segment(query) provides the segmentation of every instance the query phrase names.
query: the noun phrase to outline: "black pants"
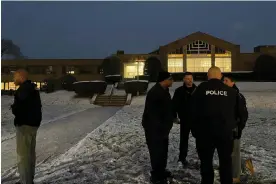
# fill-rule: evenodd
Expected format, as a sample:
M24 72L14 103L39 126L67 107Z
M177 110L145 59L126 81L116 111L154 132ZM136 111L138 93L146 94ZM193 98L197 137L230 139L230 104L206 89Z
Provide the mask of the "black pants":
M201 184L213 184L214 180L213 159L213 157L215 149L217 149L219 160L219 166L220 178L221 184L231 184L233 183L232 178L232 160L231 155L233 148L233 140L230 139L224 140L220 138L207 139L201 138L197 138L196 141L196 146L199 158L201 162L201 166L200 166L202 181L201 179Z
M179 157L179 161L185 161L187 156L188 150L189 135L191 130L191 129L188 123L186 122L180 122L180 149L179 147L180 152Z
M146 131L145 136L146 134L146 141L149 151L151 163L152 171L151 170L151 175L154 180L161 180L165 178L165 172L167 164L168 152L168 146L169 142L168 138L163 138L150 135L150 134L151 133Z

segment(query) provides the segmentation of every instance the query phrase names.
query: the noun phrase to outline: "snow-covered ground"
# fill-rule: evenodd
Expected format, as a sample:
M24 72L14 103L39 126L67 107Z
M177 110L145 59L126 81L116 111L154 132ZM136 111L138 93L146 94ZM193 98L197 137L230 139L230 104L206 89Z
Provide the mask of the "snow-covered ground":
M42 124L50 122L55 120L84 110L90 108L94 107L94 105L90 103L90 98L79 98L75 97L75 92L62 91L58 91L53 93L41 93L41 98L43 109L43 118ZM13 96L1 96L1 140L3 141L8 139L14 136L15 129L14 128L13 121L14 117L10 109L10 106L13 102Z
M150 162L149 157L148 150L145 143L144 133L141 124L141 118L144 106L145 97L134 97L131 105L125 107L92 132L84 139L66 153L47 163L42 164L37 167L36 181L39 183L85 183L102 184L115 183L122 184L149 183ZM269 89L276 90L276 83L271 83L264 85L264 83L253 83L254 87L249 83L239 83L238 85L242 90L247 100L249 112L249 118L247 126L244 131L242 139L242 157L247 158L252 157L258 178L262 180L276 180L276 93L266 91ZM168 167L174 174L178 183L184 182L193 183L197 183L200 179L200 175L197 167L191 168L184 170L177 165L179 142L179 125L174 125L170 135ZM197 165L198 161L197 155L195 149L195 140L191 138L189 144L189 153L188 159L192 165ZM177 86L182 85L178 83L173 86L172 91ZM216 155L214 165L218 164Z
M92 132L76 145L64 154L48 162L42 164L37 167L36 182L41 183L66 183L71 184L76 183L111 184L133 184L137 183L141 184L145 184L149 183L150 162L149 157L148 150L145 143L144 133L141 124L141 118L144 106L145 97L143 96L133 98L131 105L125 107ZM242 158L252 158L256 170L257 176L260 180L276 180L276 93L271 91L276 91L276 83L237 83L239 87L247 99L247 104L249 111L249 119L242 138ZM184 170L178 166L177 162L178 158L179 138L179 125L174 125L170 135L168 167L173 172L176 177L177 183L197 183L200 179L200 175L198 167L192 167ZM192 165L197 166L198 161L194 139L191 137L189 144L189 153L188 159ZM57 98L58 104L67 103L69 97L62 96ZM86 106L83 100L77 103L72 103L76 106ZM176 87L181 85L181 83L176 83L171 89L172 94ZM214 165L218 166L218 160L216 155ZM3 104L3 96L2 99L2 109L4 104L8 104L6 100ZM64 100L59 99L64 97Z

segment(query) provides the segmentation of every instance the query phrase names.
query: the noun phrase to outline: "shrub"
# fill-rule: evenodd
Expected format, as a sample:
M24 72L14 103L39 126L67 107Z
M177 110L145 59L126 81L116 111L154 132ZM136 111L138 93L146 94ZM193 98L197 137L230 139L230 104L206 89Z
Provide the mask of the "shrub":
M154 82L156 82L158 77L159 72L162 71L162 66L160 60L156 57L152 56L148 58L145 62L144 69L144 73L145 75L149 75L149 81Z
M77 80L74 76L70 75L66 75L64 76L59 79L61 83L62 88L69 91L73 91L74 90L73 87L73 83L76 82L77 82Z
M124 83L124 87L127 94L130 93L135 96L135 94L136 96L138 91L141 94L145 94L147 91L148 87L148 83L150 82L142 80L137 81L139 80L133 80L131 81L127 81Z
M257 58L255 63L254 70L256 76L258 80L268 80L275 81L276 79L276 58L272 56L264 54L262 55L261 55Z
M88 96L92 97L95 94L103 94L105 92L107 85L108 84L104 81L81 81L73 83L75 93L79 95L80 96Z
M98 70L102 72L104 76L111 75L115 75L120 74L121 70L121 63L120 58L119 58L116 56L112 56L105 58L102 63L99 67L99 69Z
M44 81L45 85L44 85L42 90L46 92L46 93L50 93L55 91L58 90L63 89L61 88L61 84L60 80L52 78L48 78L50 79L45 79Z

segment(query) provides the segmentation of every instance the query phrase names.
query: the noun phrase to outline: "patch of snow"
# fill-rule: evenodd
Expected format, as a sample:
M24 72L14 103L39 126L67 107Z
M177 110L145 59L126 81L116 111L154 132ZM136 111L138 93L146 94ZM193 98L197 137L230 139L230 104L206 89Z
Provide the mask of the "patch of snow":
M134 97L131 106L126 106L94 131L67 152L51 162L43 164L38 168L36 179L37 182L70 183L144 183L149 183L150 161L147 147L145 142L144 133L141 124L141 119L144 106L145 96ZM276 126L275 122L276 102L276 94L272 93L248 92L243 93L247 99L249 114L249 118L247 126L244 131L242 139L241 152L243 159L251 157L256 170L257 176L262 179L271 180L276 180ZM199 163L195 146L195 140L191 137L189 143L188 161L193 167L184 170L177 165L179 150L179 125L174 124L170 134L170 139L168 165L168 169L172 171L176 177L177 182L185 181L191 183L199 182L200 178L200 174L197 166ZM215 154L214 161L214 166L218 167L218 158Z
M98 82L104 82L105 84L105 81L99 80L94 80L92 81L82 81L74 82L73 84L81 83L85 83Z
M92 104L90 104L90 98L79 98L75 97L75 92L62 90L51 93L43 93L45 92L40 93L42 105L42 120L41 124L44 124L65 116L69 116L70 114L75 113L82 111L86 109L96 107ZM11 111L10 107L14 100L13 96L1 96L1 137L2 141L10 138L14 136L15 130L13 122L14 116Z
M141 120L144 107L145 96L134 97L130 106L126 106L119 111L112 117L88 135L75 146L62 155L37 167L36 177L35 182L56 183L66 183L70 184L77 183L126 183L149 184L150 161L149 156L148 149L145 142L144 132L141 124ZM272 180L276 180L276 116L276 93L268 92L244 92L247 102L249 113L249 119L241 140L241 154L243 159L252 157L256 172L256 176L261 179ZM176 177L177 182L198 183L200 179L200 173L198 169L198 160L194 138L190 137L189 144L188 160L192 167L184 170L177 165L179 150L179 125L174 124L170 134L170 139L168 163L168 169L171 170ZM218 158L216 154L214 157L214 166L218 167ZM244 89L248 89L251 84L245 84ZM258 84L261 90L262 84ZM240 88L243 84L239 83ZM216 179L218 174L216 171Z
M125 83L134 82L142 82L149 83L149 81L147 80L133 80L129 81L125 81Z

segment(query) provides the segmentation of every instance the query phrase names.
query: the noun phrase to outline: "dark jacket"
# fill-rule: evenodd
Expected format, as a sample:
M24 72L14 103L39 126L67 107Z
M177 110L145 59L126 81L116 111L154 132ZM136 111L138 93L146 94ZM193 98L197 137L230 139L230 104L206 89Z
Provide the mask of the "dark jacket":
M240 93L238 88L235 84L233 87L238 93L239 97L240 101L239 99L240 106L244 107L243 108L243 115L241 118L239 114L237 114L237 121L238 125L237 126L237 130L235 130L234 137L235 138L240 139L241 137L242 131L246 125L246 123L248 119L248 112L246 104L246 100L244 96Z
M195 91L196 90L196 86L194 83L193 86L190 88L188 88L184 83L184 85L176 89L173 98L173 107L174 111L178 116L182 123L183 122L187 121L189 123L191 120L191 111L192 99L192 95Z
M172 102L171 97L168 89L164 89L159 83L157 83L148 91L146 99L144 111L142 119L142 125L147 133L146 135L150 135L153 138L167 138L171 129L173 125L174 115L173 116Z
M214 79L209 80L209 81L201 83L197 88L193 96L193 109L192 113L194 117L192 127L192 134L197 138L210 138L229 139L233 139L233 129L237 127L237 116L241 117L241 119L245 119L244 108L241 104L239 96L236 90L232 88L227 86L220 80Z
M27 125L37 127L39 127L42 119L42 112L41 107L42 107L41 103L40 94L38 90L36 89L35 84L28 80L21 84L20 86L16 91L14 97L14 102L12 106L11 105L12 111L12 112L15 116L14 122L15 126Z

